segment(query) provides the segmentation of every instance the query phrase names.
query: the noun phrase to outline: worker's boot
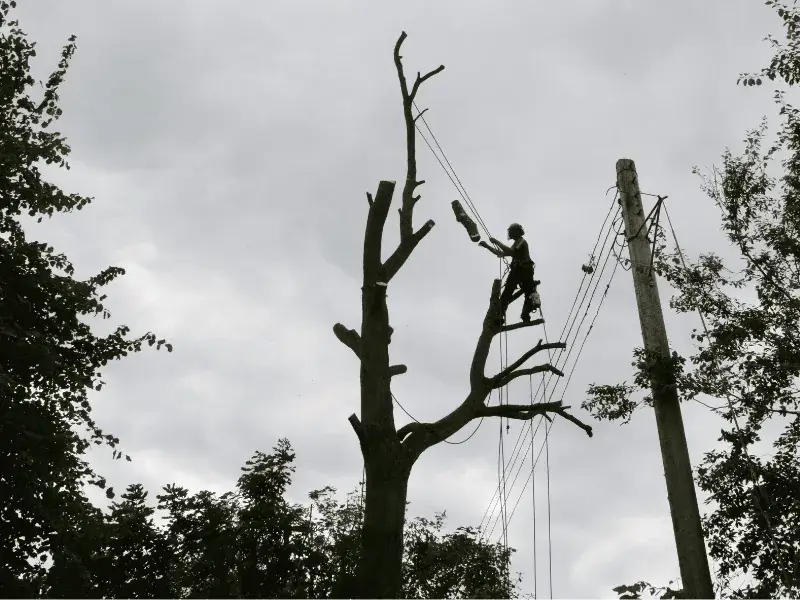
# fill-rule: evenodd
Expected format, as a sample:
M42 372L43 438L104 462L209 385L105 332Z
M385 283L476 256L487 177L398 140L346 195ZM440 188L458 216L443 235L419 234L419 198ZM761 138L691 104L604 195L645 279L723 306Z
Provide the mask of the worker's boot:
M541 301L538 292L534 292L531 296L531 300L532 310L536 311L534 310L540 309L541 305Z

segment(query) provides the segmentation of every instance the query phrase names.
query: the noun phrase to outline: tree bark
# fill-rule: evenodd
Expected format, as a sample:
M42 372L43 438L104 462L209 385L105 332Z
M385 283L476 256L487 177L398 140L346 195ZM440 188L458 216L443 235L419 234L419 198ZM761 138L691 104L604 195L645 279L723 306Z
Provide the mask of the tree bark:
M364 519L362 536L363 554L359 569L360 598L402 598L402 565L404 530L408 483L411 468L395 436L389 436L395 438L381 440L381 447L373 447L366 460L366 486Z

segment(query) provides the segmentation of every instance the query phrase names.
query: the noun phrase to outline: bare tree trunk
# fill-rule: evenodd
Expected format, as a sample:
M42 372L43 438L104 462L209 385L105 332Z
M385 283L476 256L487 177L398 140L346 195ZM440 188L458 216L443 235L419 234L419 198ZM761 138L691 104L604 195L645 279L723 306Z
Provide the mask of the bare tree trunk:
M403 31L395 46L394 57L401 89L406 128L407 170L399 210L400 242L388 258L382 261L382 238L395 187L394 181L381 181L374 197L367 192L369 209L364 237L361 332L357 332L337 322L332 329L336 337L353 351L360 362L361 397L360 418L354 413L348 418L359 439L366 471L362 555L357 575L359 598L399 598L402 593L402 571L403 539L408 482L413 463L426 449L448 438L474 419L493 416L525 420L549 413L561 416L579 426L591 437L592 429L567 412L561 402L487 407L485 401L491 390L501 387L518 377L549 371L560 377L563 373L549 364L521 369L526 361L540 351L567 347L564 343L540 343L495 376L487 377L484 372L492 340L498 333L542 324L543 320L504 326L499 324L501 280L494 280L489 304L470 368L470 391L465 400L449 414L433 423L412 422L397 429L394 420L391 377L407 373L406 365L389 363L389 347L391 336L386 298L388 285L398 273L416 247L435 225L430 219L415 232L413 224L413 208L421 197L413 192L425 182L416 179L414 100L421 84L443 70L443 65L424 75L418 73L410 90L403 72L400 49L406 35Z
M399 443L397 449L382 448L374 452L367 461L367 482L363 528L363 555L358 576L362 598L402 598L402 565L404 530L408 482L410 470L404 459L395 453L400 450Z

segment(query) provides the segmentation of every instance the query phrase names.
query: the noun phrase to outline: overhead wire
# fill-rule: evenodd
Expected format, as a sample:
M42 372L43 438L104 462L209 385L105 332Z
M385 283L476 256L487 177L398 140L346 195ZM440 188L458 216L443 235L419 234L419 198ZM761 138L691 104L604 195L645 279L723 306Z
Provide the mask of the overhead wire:
M422 113L414 102L414 108L418 110L417 118L421 119L435 144L441 153L444 163L440 158L427 138L415 121L415 128L460 195L467 205L475 220L484 231L488 237L492 237L489 230L470 198L466 189L455 171ZM481 417L474 429L467 437L462 440L454 442L447 439L441 440L450 445L458 445L468 442L480 429L485 417ZM408 417L417 423L423 424L410 413L397 399L394 394L390 392L394 401ZM501 261L506 267L505 272L508 273L508 264L501 256ZM501 273L501 280L505 274Z
M583 288L583 285L588 274L585 273L575 298L564 326L561 332L560 339L564 338L564 333L569 328L565 341L569 344L569 338L573 328L575 320L580 312L592 283L598 272L595 268L589 278L589 283L583 297L578 305L578 309L573 318L573 312L579 296ZM523 433L527 439L527 434L524 427L518 435L510 461L510 469L513 470L519 457L518 449L521 453L521 447L519 443L523 438ZM497 495L495 494L490 501L480 525L479 529L483 530L487 515L490 514L494 515L494 507L496 504ZM594 255L605 230L605 225L608 221L610 215L614 208L615 197L608 214L607 214L600 232L594 246L592 254ZM552 377L552 373L546 380L544 376L533 396L537 398L544 385L545 394ZM601 257L605 252L611 230L606 233L605 240L602 245L603 249L600 254ZM559 360L563 355L563 350L559 349L555 364L556 368L560 368ZM522 466L521 464L512 482L511 487L513 487L518 476L521 471ZM532 435L533 438L541 425L541 419ZM564 364L569 357L569 352L564 360ZM575 330L576 337L580 330ZM546 324L545 326L545 335L546 333Z
M567 379L567 383L571 380L573 374L577 366L579 359L589 335L592 330L600 309L610 287L613 276L616 270L616 266L607 285L603 296L600 301L589 329L586 332L583 342L580 347L578 355L572 365L572 368ZM602 276L607 266L611 253L609 248L609 251L605 253L605 260L602 265L603 265L599 272L599 276L594 288L586 313L584 313L584 319L587 313L588 315L588 310L599 286ZM525 483L521 492L511 512L511 514L508 518L508 522L510 522L525 490L532 476L529 473L529 476ZM497 523L497 519L490 518L490 522L494 520L494 525L488 532L487 538L491 538ZM520 465L516 475L512 481L510 488L513 490L517 478L521 472L522 465ZM554 422L545 426L546 436L549 435L549 432L554 424ZM551 401L556 391L557 385L552 388L548 401ZM568 383L564 386L562 393L561 400L563 401L564 396L565 396ZM537 464L542 451L544 448L544 443L542 448L536 458L534 465ZM569 353L568 353L562 366L566 364L569 359ZM580 325L577 331L576 329L576 336L580 331ZM523 456L523 462L527 457L527 451L524 458ZM548 381L546 385L549 385L549 379Z
M584 273L581 283L574 299L568 315L564 326L559 337L560 338L564 338L564 332L566 331L572 317L573 312L577 301L583 288L583 285L588 274ZM596 251L597 245L600 239L605 228L605 223L607 222L610 210L604 221L603 226L596 242L593 251L593 255ZM538 397L539 392L542 388L543 383L540 382L539 386L534 394L534 397ZM515 454L520 440L520 436L518 436L512 455ZM593 271L589 282L589 286L591 286L591 283L594 278L594 273L597 271ZM583 301L585 298L585 294L584 297L581 301L581 303L578 307L578 313L583 305ZM607 234L606 241L603 245L604 249L608 238ZM546 323L543 328L546 335ZM563 351L559 348L559 355ZM569 338L569 332L566 337ZM613 202L612 204L612 210L613 208ZM549 379L546 381L549 382ZM543 381L544 383L544 376Z
M434 150L433 147L417 124L415 118L415 127L433 154L437 161L448 176L456 189L464 200L467 206L477 222L488 236L491 237L491 234L473 203L466 190L447 157L432 130L428 124L423 114L419 110L415 103L414 106L418 111L417 118L421 120L430 134L431 138L441 153L444 160L452 172L452 176L442 161ZM504 535L503 533L505 551L508 551L508 531L507 524L509 520L507 512L507 498L506 475L506 465L504 447L505 449L502 424L502 419L500 419L500 435L498 456L502 472L498 474L498 491L496 495L500 497L500 489L501 477L503 490L502 497L502 504L501 513L503 514L504 528ZM548 553L550 558L549 563L549 573L550 595L552 599L552 555L551 530L550 505L549 459L549 431L550 427L546 427L545 436L545 445L547 454L546 458L547 468L547 484L548 506ZM605 218L591 255L589 264L593 267L593 262L595 258L595 252L606 223L610 214L613 209L613 201L612 206ZM447 440L444 441L451 444L460 444L465 442L471 438L477 431L484 419L481 419L473 432L465 439L459 442L450 442ZM570 311L570 317L576 303L587 274L585 271L584 275ZM394 400L409 417L418 422L397 400L392 393ZM543 373L542 383L544 386L545 394L550 380L546 381ZM579 307L578 312L579 312L588 291L588 286L586 291ZM531 433L531 450L533 447L533 440L536 432ZM502 262L506 264L506 274L508 271L508 263L501 257ZM499 396L500 402L502 405L502 390L499 390ZM503 365L502 358L502 338L501 341L501 370ZM581 323L576 331L576 336L580 330L580 326L584 323L582 318ZM508 391L506 385L506 402L508 402ZM590 280L590 287L594 272L593 269L589 272L593 274ZM546 325L543 330L547 341ZM552 365L552 357L548 349L548 353ZM569 358L569 352L564 362L564 365ZM535 467L535 461L531 471L531 476ZM577 312L572 324L573 326L578 313ZM582 345L578 355L579 358L583 346ZM570 330L567 334L567 339L572 328L570 325ZM504 277L505 273L501 273L501 279ZM505 346L507 355L507 338ZM511 455L513 455L517 445L515 443L515 448ZM595 293L590 299L590 305ZM529 427L532 432L532 422ZM518 435L517 444L521 438ZM506 429L509 428L507 419ZM530 400L533 404L533 395ZM573 372L577 359L576 357L576 362L573 366ZM613 189L614 185L608 189ZM511 574L507 570L507 575ZM532 379L530 387L532 388ZM586 314L583 315L585 320ZM587 315L588 313L588 305L587 307ZM540 420L537 430L541 422ZM595 290L598 288L595 285ZM507 363L507 356L506 357L506 365ZM507 569L510 567L507 564ZM569 323L569 316L567 321ZM544 318L543 312L542 317ZM556 385L553 390L555 390ZM538 397L538 388L537 395ZM566 330L566 322L565 327ZM535 504L535 496L534 501Z

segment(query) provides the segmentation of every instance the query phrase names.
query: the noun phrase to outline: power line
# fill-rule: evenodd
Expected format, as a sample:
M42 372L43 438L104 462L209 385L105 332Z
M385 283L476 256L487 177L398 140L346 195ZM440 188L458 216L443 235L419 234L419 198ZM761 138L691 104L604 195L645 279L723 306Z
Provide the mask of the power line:
M584 346L589 334L593 328L595 322L598 315L599 315L599 311L610 287L611 281L610 279L605 291L601 299L596 312L589 329L587 331L578 353L574 362L568 378L567 383L564 387L561 398L562 402L566 391L567 387L571 379L576 367ZM598 279L591 296L590 301L585 314L584 315L584 320L588 314L589 309L592 301L599 286L600 281L608 263L611 254L611 250L609 247L609 252L606 253L606 257L601 270L600 271ZM523 494L531 477L529 477L512 511L511 516L508 520L510 521ZM511 486L512 490L522 469L522 463L520 466L514 479L512 482ZM549 431L552 427L552 423L548 426L546 426L546 436L545 441L547 441L547 435L549 435ZM548 400L552 402L552 398L555 393L555 387L554 387ZM583 322L583 318L576 332L576 338L579 331ZM565 365L569 358L571 352L567 354L564 363ZM493 526L491 530L487 537L491 537L494 530ZM541 449L538 456L537 456L535 465L538 461L541 454ZM616 266L614 270L611 277L612 279L616 270ZM497 521L495 519L495 527ZM527 451L525 456L527 458ZM546 393L546 387L545 389L545 395ZM561 380L557 380L556 384L557 382ZM542 422L540 419L540 424ZM524 464L524 457L523 462ZM513 464L512 469L513 471ZM577 320L577 314L576 317ZM538 426L537 429L538 432ZM535 431L534 434L535 437Z
M567 386L574 372L576 367L587 338L593 327L594 322L596 319L603 301L605 297L610 286L611 280L606 287L606 291L601 299L600 304L597 309L595 316L592 322L592 326L587 331L582 344L574 362L568 379L563 391L561 398L562 402L566 392ZM584 319L591 305L591 302L599 286L600 281L607 265L611 254L610 249L606 253L606 257L602 268L590 300L590 303L587 307L587 311L584 316ZM514 507L512 510L511 515L508 519L509 523L513 516L517 506L518 505L530 479L530 475L526 481L526 482ZM523 465L521 464L513 481L512 480L511 489L513 490L516 480L518 476L521 471ZM548 399L548 401L552 401L557 386L554 386ZM487 537L491 537L498 520L494 519L495 524L489 532ZM546 426L546 434L545 441L547 441L547 436L549 435L549 431L552 427L552 423L548 426ZM538 463L539 457L541 454L541 450L537 456L536 461L533 466ZM565 365L569 358L569 354L568 354L563 364ZM576 336L580 329L580 325L576 332ZM527 451L525 456L527 458ZM534 471L532 469L531 473ZM613 279L613 272L612 277ZM523 462L524 464L524 457Z
M463 184L460 180L438 141L423 115L415 104L414 105L418 112L417 119L421 119L426 128L430 134L434 142L441 153L445 161L452 172L452 177L446 168L421 130L416 124L416 119L415 122L415 127L443 169L462 197L478 223L489 237L492 237L487 226L486 226L468 194ZM502 466L502 473L498 472L498 496L500 496L500 479L502 475L502 483L501 512L503 519L503 533L505 550L507 555L508 549L508 521L510 520L507 516L507 505L506 472L506 466L504 448L504 441L502 423L502 419L500 419L500 428L499 447L498 456L499 466ZM546 427L545 434L546 461L547 479L548 521L548 534L549 578L550 598L552 598L552 554L551 531L551 513L550 494L549 449L549 431L551 427ZM594 254L600 239L609 215L613 209L613 200L612 202L612 206L605 218L591 255L590 256L590 267L593 267L593 262L595 257ZM573 299L573 304L570 310L570 317L571 315L578 297L587 273L585 272L578 291L574 300ZM588 314L588 310L594 297L594 291L587 307L587 310L576 331L576 337L584 320L586 318L586 314ZM466 439L458 443L463 443L472 437L476 432L482 422L482 418L481 420L476 428ZM547 391L547 386L550 380L548 379L546 383L543 373L542 384L544 385L545 395ZM578 359L583 348L582 344L575 362L573 366L573 372ZM503 346L501 337L501 346L500 350L501 354L501 370L502 370L503 361L502 350ZM531 450L533 447L535 432L531 433ZM499 390L499 400L502 405L502 390ZM506 565L507 570L505 575L510 576L509 569L511 565ZM536 463L534 461L531 471L531 476L533 475ZM515 450L520 439L519 435L512 454L513 455ZM548 344L547 336L546 325L544 329L545 338ZM535 496L534 498L534 528L535 526ZM552 364L552 357L548 349L550 364ZM508 402L508 390L506 385L506 402ZM413 419L409 413L401 406L401 407L407 415ZM554 392L558 382L557 382L551 393L551 397ZM586 296L585 292L581 303L581 307ZM577 318L577 312L572 324L574 327L574 322ZM564 365L569 358L569 354L568 352ZM530 400L533 405L533 396L532 394ZM611 251L613 251L614 240L611 247ZM602 277L602 270L599 278L598 276L598 285L600 277ZM593 327L591 325L589 330L586 337ZM507 353L507 337L506 339L506 355ZM532 432L532 422L529 427ZM564 389L564 393L569 382L568 382ZM532 379L530 386L532 391ZM501 279L503 278L504 274L501 274ZM569 322L569 315L566 321ZM594 272L593 268L592 268L590 272ZM608 290L608 285L606 288L606 293ZM569 331L567 334L567 339L569 336ZM508 428L508 418L506 427ZM520 436L523 430L524 432L524 427L520 433ZM570 331L571 333L572 326L570 326ZM594 289L597 290L597 284ZM506 261L501 258L502 262ZM591 287L591 281L592 277L589 284ZM613 189L613 185L609 190ZM506 357L506 365L507 363L507 355ZM535 564L533 568L537 568ZM544 317L543 312L541 317ZM537 577L534 574L534 579ZM559 359L561 355L559 352ZM538 395L538 388L537 390L537 397ZM613 225L610 229L613 229ZM605 263L603 269L605 269ZM588 292L588 286L586 291ZM538 430L538 424L537 426L537 432ZM608 260L608 255L606 261ZM541 424L541 419L539 424ZM538 456L536 460L538 461ZM616 193L615 198L616 200ZM605 241L604 246L605 248ZM598 311L599 313L599 306ZM566 322L565 326L566 329ZM563 336L563 329L562 334ZM523 492L524 494L524 487Z
M573 311L587 276L587 273L585 272L575 298L564 326L559 337L563 338L565 332L569 324L569 330L566 337L568 342L575 321L586 298L586 296L596 275L598 275L597 270L596 269L591 272L591 276L589 279L589 284L586 289L586 291L578 306L578 312L575 313L575 318L570 325L570 322ZM510 468L513 470L519 456L517 449L519 443L523 438L523 433L527 435L525 429L523 428L518 435L512 455ZM615 206L616 194L612 202L611 207L604 220L603 225L594 246L592 255L594 255L600 240L605 229L605 225L608 221L610 215ZM479 530L482 530L486 516L490 513L494 513L493 507L495 503L496 493L489 502L489 504L479 527ZM545 393L553 375L552 374L545 380L544 376L538 387L534 396L538 397L539 390L541 390L544 384ZM603 243L603 249L601 252L601 257L605 250L611 232L610 228ZM559 353L556 360L555 366L559 369L558 361L563 355L563 350L559 349ZM538 430L541 425L542 421L540 420L532 434L532 440ZM520 465L511 487L513 488L516 479L521 471L522 465ZM567 354L564 363L568 360L570 354ZM580 330L576 330L576 337ZM553 364L552 357L550 363ZM602 271L598 274L602 275Z
M583 321L588 313L588 310L593 300L603 274L605 271L611 253L609 247L607 252L606 250L608 242L609 236L611 232L609 230L609 235L606 236L606 239L603 245L603 252L601 253L601 257L604 252L606 258L598 274L598 278L591 296L590 301L588 306L587 304L587 311L584 315L584 319L582 319L580 324L575 332L575 341L577 340L577 336L583 323ZM484 520L486 516L491 512L492 517L489 517L489 521L486 522L486 527L484 531L482 527L481 528L484 532L484 533L485 537L490 538L492 535L499 519L494 517L494 511L492 507L495 505L494 499L494 495L491 501L490 499L489 507L484 515ZM520 474L524 465L525 458L527 457L528 452L530 452L530 447L526 452L518 468L510 486L512 491ZM570 346L570 351L565 357L563 362L560 367L558 365L558 360L556 360L556 364L557 368L562 368L566 363L569 359L573 348L573 346ZM591 286L591 280L594 279L594 274L590 280L589 288L588 286L586 292L579 306L579 311L583 307L583 303L588 293ZM513 456L513 460L511 462L511 469L513 472L517 459L519 458L519 454L515 455L517 456ZM545 393L543 399L547 394L547 387L552 379L548 378L544 383L544 387ZM516 504L518 505L519 501L524 493L524 489L526 489L528 480L530 482L530 474L528 479L518 499ZM524 433L527 438L527 429L521 430L517 442L521 439ZM543 420L540 420L537 426L532 435L532 439L534 438L536 433ZM549 429L552 427L552 423L548 426L546 426L546 436L545 440L547 441L549 433ZM553 388L550 395L550 400L552 400L552 396L554 395L558 382L557 379L556 384ZM577 362L577 358L573 366L573 373ZM579 313L579 312L575 314L575 322ZM569 332L566 337L569 338ZM566 324L564 329L567 329ZM485 534L488 530L488 535ZM483 526L483 519L481 524ZM545 336L546 334L546 328L545 330ZM552 363L552 359L551 357L551 365ZM521 451L521 445L520 447L520 453ZM539 454L541 456L541 450ZM537 457L537 463L538 461L538 455ZM491 523L495 523L492 526ZM572 327L570 327L571 332ZM559 359L561 356L559 354ZM515 444L515 449L517 447ZM541 390L541 384L540 387ZM512 513L513 516L513 510Z

